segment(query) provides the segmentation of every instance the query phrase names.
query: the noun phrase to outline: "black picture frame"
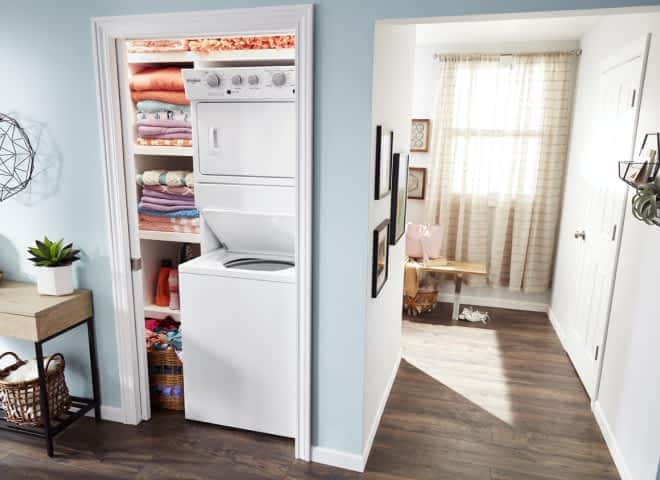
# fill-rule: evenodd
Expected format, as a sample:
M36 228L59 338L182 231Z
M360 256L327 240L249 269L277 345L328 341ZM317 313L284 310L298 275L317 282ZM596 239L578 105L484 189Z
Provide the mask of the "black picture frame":
M406 227L407 196L409 159L409 154L405 153L394 153L392 163L392 193L391 204L389 241L391 245L395 245L405 233Z
M372 298L377 298L380 292L387 281L389 273L389 219L386 219L374 229L373 234L372 265Z
M394 135L394 131L385 129L383 126L379 125L376 127L375 172L375 200L379 200L384 198L391 192L393 147Z

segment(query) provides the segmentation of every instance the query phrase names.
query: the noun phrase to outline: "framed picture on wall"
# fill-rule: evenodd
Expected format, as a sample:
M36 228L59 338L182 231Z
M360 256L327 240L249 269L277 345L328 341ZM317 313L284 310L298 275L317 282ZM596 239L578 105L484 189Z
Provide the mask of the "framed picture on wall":
M392 169L392 194L391 205L390 228L390 244L394 246L405 233L406 225L407 190L408 186L408 173L409 155L406 153L395 153L393 156Z
M413 119L411 127L411 141L410 152L428 152L430 139L430 119Z
M372 298L376 298L386 282L388 277L389 269L389 220L385 219L373 232L372 267Z
M409 171L407 188L408 192L408 198L421 200L425 199L426 175L427 168L421 167L410 167Z
M389 194L391 189L391 167L393 147L394 131L386 129L379 125L376 128L376 144L375 179L375 199L378 200L383 198Z

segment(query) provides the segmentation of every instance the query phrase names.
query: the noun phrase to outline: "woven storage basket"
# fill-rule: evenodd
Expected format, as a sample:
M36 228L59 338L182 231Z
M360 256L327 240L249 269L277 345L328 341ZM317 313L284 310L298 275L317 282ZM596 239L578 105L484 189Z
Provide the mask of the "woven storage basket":
M148 352L149 377L151 402L153 407L167 410L184 411L184 397L183 366L174 349L170 347L165 350L156 350Z
M43 425L40 400L40 388L38 379L16 383L9 383L2 380L12 372L27 363L22 360L13 352L6 352L0 356L0 360L7 355L13 356L16 362L8 367L0 370L0 404L5 413L7 421L22 426L30 426L35 427ZM64 375L65 363L64 357L60 353L56 353L49 358L44 370L46 375L46 388L47 392L50 418L55 419L64 415L69 409L71 402ZM50 364L55 358L59 358L60 362L54 370L49 371Z
M432 311L437 303L438 292L436 289L431 291L419 291L414 297L410 296L404 296L404 310L410 315L415 316L423 313Z

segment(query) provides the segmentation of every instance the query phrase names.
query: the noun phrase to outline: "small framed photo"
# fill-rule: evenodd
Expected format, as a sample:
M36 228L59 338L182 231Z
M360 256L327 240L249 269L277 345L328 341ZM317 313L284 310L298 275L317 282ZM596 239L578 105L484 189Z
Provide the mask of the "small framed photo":
M413 119L411 129L411 141L410 152L429 152L430 132L430 119Z
M372 298L377 298L380 292L387 280L389 271L389 220L385 219L373 232L372 270Z
M427 168L422 167L410 167L409 170L407 188L407 199L416 199L421 200L425 199L426 175Z
M409 154L394 153L393 157L392 178L392 193L390 223L390 244L394 246L405 233L406 225L407 192L408 184L408 174Z
M378 200L387 196L391 190L391 169L393 146L394 132L383 128L379 124L376 129L376 144L375 179L375 199Z

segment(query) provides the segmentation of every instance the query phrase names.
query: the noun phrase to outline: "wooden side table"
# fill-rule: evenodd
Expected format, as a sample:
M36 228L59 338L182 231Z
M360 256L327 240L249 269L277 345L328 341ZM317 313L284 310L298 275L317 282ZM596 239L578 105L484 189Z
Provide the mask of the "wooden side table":
M39 377L40 393L40 403L44 426L38 428L13 425L0 416L0 429L45 438L49 457L53 457L53 438L90 411L94 409L96 421L101 420L98 370L95 341L92 296L90 290L77 290L71 295L58 297L39 295L32 284L13 282L3 282L0 286L0 335L13 337L34 342ZM93 398L71 397L72 405L67 414L59 419L51 419L49 409L44 370L43 344L82 325L87 324Z
M452 312L452 319L457 321L460 308L460 296L462 288L463 275L479 275L483 276L487 275L487 271L486 266L482 264L453 261L448 261L446 265L435 265L425 266L421 263L418 264L418 270L423 271L439 273L453 275L455 284L455 294Z

